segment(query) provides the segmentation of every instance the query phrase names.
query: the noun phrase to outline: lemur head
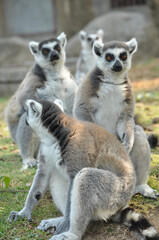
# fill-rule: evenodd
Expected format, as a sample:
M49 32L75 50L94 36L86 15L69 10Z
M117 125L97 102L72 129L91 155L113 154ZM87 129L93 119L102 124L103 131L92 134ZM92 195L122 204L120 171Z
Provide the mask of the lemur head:
M65 61L66 56L65 55L65 50L66 42L67 42L65 33L62 32L57 38L55 38L43 41L39 43L34 41L31 41L29 44L30 50L33 55L34 55L36 63L37 62L42 68L43 66L45 67L49 65L54 65L60 63L64 63Z
M137 51L137 42L135 38L132 38L130 41L126 42L120 42L114 41L108 42L104 44L96 41L93 46L93 51L94 53L97 57L97 65L99 69L101 69L106 77L112 79L116 78L121 78L126 76L128 71L129 70L131 66L131 62L133 54Z
M96 33L90 34L89 34L84 31L80 31L79 36L81 42L82 48L83 49L88 51L92 51L92 48L95 41L103 42L102 41L104 34L104 33L102 29L99 29Z

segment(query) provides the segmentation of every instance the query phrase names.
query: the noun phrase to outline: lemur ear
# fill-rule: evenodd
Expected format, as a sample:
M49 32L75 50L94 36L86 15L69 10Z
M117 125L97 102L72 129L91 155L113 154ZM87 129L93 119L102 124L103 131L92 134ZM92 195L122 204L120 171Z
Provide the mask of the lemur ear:
M34 41L32 41L29 43L29 47L32 54L35 55L38 51L38 49L39 43Z
M126 43L129 48L129 50L130 54L134 54L137 50L138 45L137 42L136 38L132 38L130 41L126 42Z
M55 99L54 103L64 112L64 110L63 103L61 99Z
M101 29L100 28L97 32L98 38L99 36L102 40L103 39L104 33L105 32Z
M100 57L102 56L103 48L103 43L99 41L95 41L93 45L93 50L94 54Z
M84 40L86 36L86 32L82 30L82 31L79 32L79 36L80 40Z
M39 103L31 99L27 99L29 100L26 100L25 105L27 106L28 110L31 109L33 114L37 115L35 116L39 116L40 113L41 115L42 109L42 105Z
M67 42L66 35L63 31L57 38L61 43L62 46L65 47Z

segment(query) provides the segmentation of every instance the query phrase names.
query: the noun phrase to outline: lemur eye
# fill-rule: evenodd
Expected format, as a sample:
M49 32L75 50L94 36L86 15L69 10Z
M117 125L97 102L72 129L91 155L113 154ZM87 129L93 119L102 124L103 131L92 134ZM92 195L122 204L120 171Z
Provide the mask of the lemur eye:
M55 50L59 52L61 49L59 44L56 44L54 48Z
M92 39L89 37L86 39L90 42Z
M50 51L51 50L47 48L43 48L42 51L43 55L47 55Z
M124 52L122 53L121 53L119 57L120 57L121 60L125 61L127 58L127 54L128 53Z
M114 55L112 54L106 54L106 56L105 57L108 62L112 62L110 61L114 60Z

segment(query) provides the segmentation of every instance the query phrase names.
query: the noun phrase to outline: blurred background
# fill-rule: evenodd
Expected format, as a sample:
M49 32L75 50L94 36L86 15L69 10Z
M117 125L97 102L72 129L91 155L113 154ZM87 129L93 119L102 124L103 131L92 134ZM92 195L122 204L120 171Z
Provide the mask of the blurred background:
M29 68L33 65L34 60L28 48L28 44L30 40L40 41L51 37L55 37L63 31L67 34L68 43L66 48L67 54L67 65L74 74L76 61L80 51L80 42L78 39L78 33L82 28L86 31L93 32L101 28L105 31L104 41L117 40L126 41L133 37L136 37L139 44L139 49L134 58L134 64L150 59L159 57L159 0L44 0L0 0L0 96L7 96L13 93L24 77Z
M80 42L78 38L79 31L83 29L87 32L95 32L99 29L104 29L104 41L116 40L123 41L127 41L136 36L138 43L138 50L133 57L132 67L129 74L136 100L135 111L135 122L142 126L147 134L154 133L157 137L159 142L159 0L0 0L0 240L25 240L32 239L36 240L50 239L51 235L47 232L42 232L36 229L42 219L46 219L59 216L60 214L52 203L52 200L48 192L37 206L34 213L33 222L29 222L26 220L18 221L12 224L8 224L7 218L12 210L20 210L23 206L36 171L35 167L25 171L20 171L21 167L21 159L18 148L11 140L4 116L4 111L9 101L11 95L14 93L28 71L34 63L34 59L29 50L28 43L33 40L38 41L58 36L63 30L67 35L68 42L66 47L67 55L66 64L74 75L77 59L81 49ZM93 240L105 239L114 240L121 239L128 240L137 238L128 229L117 224L100 222L99 224L94 223L90 225L84 238L86 240ZM137 195L131 201L130 206L134 208L138 211L145 214L159 232L159 200L147 199ZM156 148L152 149L150 174L148 184L159 192L159 144Z

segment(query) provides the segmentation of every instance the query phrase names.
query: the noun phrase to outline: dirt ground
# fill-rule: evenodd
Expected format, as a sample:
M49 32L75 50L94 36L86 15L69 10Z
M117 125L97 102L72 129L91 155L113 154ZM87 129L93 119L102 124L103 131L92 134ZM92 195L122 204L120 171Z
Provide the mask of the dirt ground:
M88 227L86 234L85 234L83 239L86 240L93 240L91 239L98 240L128 240L132 239L133 240L137 240L139 239L137 234L132 231L129 231L128 227L121 225L123 224L119 224L108 222L109 223L103 222L91 222ZM159 209L155 209L155 212L153 212L149 215L145 215L145 217L149 220L151 224L155 226L156 229L159 233Z

